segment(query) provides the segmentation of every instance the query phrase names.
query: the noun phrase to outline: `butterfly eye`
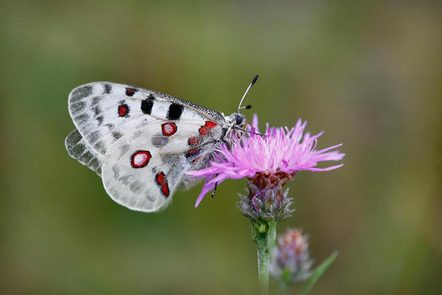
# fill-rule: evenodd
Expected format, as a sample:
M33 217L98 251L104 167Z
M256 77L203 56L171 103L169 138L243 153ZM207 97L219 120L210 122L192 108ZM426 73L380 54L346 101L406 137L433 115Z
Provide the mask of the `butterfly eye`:
M244 118L242 116L238 115L236 117L236 125L241 125L241 123L242 123Z

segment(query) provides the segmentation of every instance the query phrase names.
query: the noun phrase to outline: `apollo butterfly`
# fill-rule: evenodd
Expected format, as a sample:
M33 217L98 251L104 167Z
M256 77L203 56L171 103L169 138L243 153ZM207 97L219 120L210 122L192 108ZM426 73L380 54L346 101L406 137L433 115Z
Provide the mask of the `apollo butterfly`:
M173 193L178 189L187 189L201 180L190 177L183 172L202 169L208 166L215 150L220 143L227 142L245 126L245 117L240 112L241 107L228 117L222 113L176 97L150 90L127 85L108 82L95 82L79 86L71 91L68 98L69 112L76 128L66 137L65 144L69 155L101 176L105 190L114 201L133 210L148 212L156 212L166 207L171 201ZM257 80L257 75L247 89L246 93Z

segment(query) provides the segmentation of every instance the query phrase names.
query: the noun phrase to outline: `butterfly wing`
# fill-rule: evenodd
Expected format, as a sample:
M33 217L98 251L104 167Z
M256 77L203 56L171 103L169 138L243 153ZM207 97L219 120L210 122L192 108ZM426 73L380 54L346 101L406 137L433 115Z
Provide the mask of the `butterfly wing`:
M71 91L68 101L70 114L77 129L85 141L97 154L104 156L113 143L129 131L137 129L159 120L164 120L184 122L198 122L203 124L208 121L215 122L225 128L225 120L223 114L214 110L171 96L157 92L132 86L107 82L94 82L77 87Z
M70 155L102 176L105 189L115 201L131 209L148 212L157 211L167 205L176 189L189 187L196 182L182 173L187 170L196 170L206 165L217 143L223 138L227 131L227 126L224 114L178 98L157 92L127 85L108 82L94 82L77 87L70 93L68 102L70 114L77 129L70 133L66 139L66 147Z
M65 146L70 156L89 168L95 172L99 175L101 175L101 167L103 163L104 159L101 155L95 152L84 139L78 131L79 130L75 129L67 136L65 142Z
M129 131L114 143L107 151L102 169L102 178L105 189L114 201L133 210L147 212L154 212L165 208L171 201L173 193L184 183L189 184L190 180L184 175L184 171L197 169L206 166L217 143L209 136L199 135L200 124L185 122L154 122L138 129Z

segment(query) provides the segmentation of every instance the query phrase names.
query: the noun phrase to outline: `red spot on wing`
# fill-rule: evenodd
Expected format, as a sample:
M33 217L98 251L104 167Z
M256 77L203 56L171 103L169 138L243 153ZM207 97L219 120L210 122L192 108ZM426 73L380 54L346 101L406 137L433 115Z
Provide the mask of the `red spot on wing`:
M198 157L193 160L192 163L193 164L199 161L201 158L199 155Z
M169 122L167 123L162 124L162 132L164 136L170 136L176 133L177 129L177 127L175 123Z
M131 88L126 88L126 95L131 96L133 96L135 94L136 90Z
M161 190L163 194L167 197L168 197L170 192L169 193L169 189L167 185L168 184L165 184L161 186Z
M205 123L205 127L208 127L206 128L211 129L217 126L217 125L216 123L211 121L208 121Z
M190 139L189 137L188 144L189 145L197 145L199 144L201 139L198 137L191 137Z
M122 117L127 116L129 112L129 108L127 104L123 104L118 107L118 113L120 117Z
M197 148L189 150L187 154L190 155L194 154L195 153L200 151L202 149Z
M208 130L207 127L203 126L199 129L199 133L203 136L207 135L208 134Z
M170 193L167 182L165 175L163 172L159 172L156 176L156 180L157 184L160 186L162 193L166 196L164 197L168 197Z
M214 122L210 121L206 121L205 126L203 126L199 129L199 133L203 136L206 136L209 132L212 129L218 125Z
M138 150L140 151L136 151L131 157L131 164L133 168L141 168L146 166L149 162L149 161L152 157L150 152L148 151Z

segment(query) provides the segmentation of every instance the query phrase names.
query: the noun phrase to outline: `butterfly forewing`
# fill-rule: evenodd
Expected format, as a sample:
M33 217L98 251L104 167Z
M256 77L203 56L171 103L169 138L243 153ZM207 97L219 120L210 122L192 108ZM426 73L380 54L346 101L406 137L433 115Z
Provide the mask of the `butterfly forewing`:
M111 145L128 131L137 129L156 121L176 121L194 123L203 125L207 120L223 124L225 121L223 115L218 112L172 96L149 90L126 85L107 82L96 82L83 85L76 88L69 94L69 112L79 132L92 149L103 156Z

